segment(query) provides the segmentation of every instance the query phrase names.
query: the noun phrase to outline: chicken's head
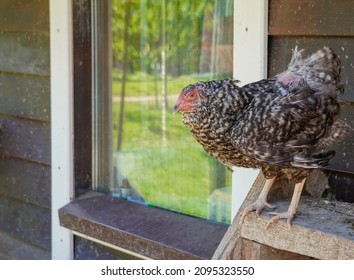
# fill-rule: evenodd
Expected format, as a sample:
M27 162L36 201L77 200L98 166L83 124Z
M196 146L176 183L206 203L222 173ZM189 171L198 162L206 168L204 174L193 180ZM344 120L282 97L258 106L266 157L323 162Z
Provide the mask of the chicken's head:
M181 112L195 111L196 106L200 101L199 91L197 86L195 85L190 85L182 89L181 93L180 93L176 103L173 108L174 112L174 113Z

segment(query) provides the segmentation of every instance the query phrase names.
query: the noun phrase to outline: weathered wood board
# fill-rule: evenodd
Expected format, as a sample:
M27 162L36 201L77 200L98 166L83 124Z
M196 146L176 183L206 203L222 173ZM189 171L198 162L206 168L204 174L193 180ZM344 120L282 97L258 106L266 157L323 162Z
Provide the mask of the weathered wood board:
M0 27L0 31L32 31L49 32L49 2L46 0L28 0L24 1L6 0L0 0L0 20L1 18Z
M50 132L50 125L46 123L18 118L0 116L1 134L0 153L8 157L12 156L14 157L32 161L49 165L51 161Z
M39 247L45 250L51 250L51 211L48 209L42 208L29 203L25 203L5 196L0 196L0 231L4 232L25 242Z
M0 158L0 195L13 198L19 201L22 201L26 203L30 203L45 208L50 209L51 205L51 169L49 165L39 164L14 158L8 158Z
M241 227L239 224L240 216L243 209L256 200L264 184L264 177L260 174L254 184L240 210L233 221L213 257L213 259L240 259L248 257L253 258L260 257L260 246L265 245L280 250L280 254L284 255L284 251L300 255L291 258L302 259L306 257L318 259L354 259L354 207L352 203L347 203L335 201L329 201L322 198L315 198L308 196L302 196L299 206L300 214L293 222L293 226L290 229L284 220L275 223L266 230L263 230L272 216L266 213L270 211L264 210L258 219L254 213L249 213ZM289 200L272 202L276 207L276 211L285 211L289 204ZM244 239L257 242L257 244L251 244L243 242ZM274 252L271 259L277 258ZM249 248L244 248L246 243ZM269 256L269 254L265 254L264 257ZM281 255L277 257L281 259Z
M23 240L14 237L4 232L0 231L0 259L7 260L9 259L14 260L39 260L50 259L51 255L49 251L41 248L35 245L30 244Z
M38 75L49 75L50 66L49 39L49 35L44 33L16 32L0 32L0 71L31 74Z
M0 4L0 96L1 100L0 109L0 252L0 259L49 259L51 255L51 209L51 178L50 165L51 159L50 136L50 67L49 0L30 0L24 1L2 0Z
M267 210L258 218L252 213L247 216L241 230L241 237L282 250L312 257L318 259L354 259L354 209L353 204L337 202L328 202L322 199L317 199L306 197L301 199L299 207L301 213L294 221L290 229L284 220L273 224L267 230L263 230L272 216L267 215ZM289 201L276 202L277 211L286 211Z
M327 36L354 36L354 18L353 16L354 10L353 0L342 0L338 1L324 0L269 0L269 33L272 35L312 36L316 35Z
M50 121L50 80L49 76L42 76L24 75L5 73L0 73L0 96L1 100L0 105L0 112L7 115L18 116L25 118L40 120L45 121Z

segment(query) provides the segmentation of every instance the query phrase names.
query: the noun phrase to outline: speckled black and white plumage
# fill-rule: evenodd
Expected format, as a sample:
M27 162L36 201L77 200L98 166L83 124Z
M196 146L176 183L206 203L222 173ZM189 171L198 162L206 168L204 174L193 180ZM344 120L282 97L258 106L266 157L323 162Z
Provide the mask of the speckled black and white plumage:
M188 86L182 90L175 106L175 111L181 111L183 121L190 129L196 140L204 147L205 151L227 166L238 166L252 168L261 168L266 178L284 176L297 183L307 176L309 171L326 165L334 155L334 151L325 151L329 146L338 141L344 136L347 126L339 117L340 109L337 99L337 93L343 91L343 85L340 79L340 73L341 67L340 60L332 49L325 47L308 57L303 58L303 51L295 50L291 61L287 70L273 78L263 80L240 87L236 81L230 79L213 81L201 82Z

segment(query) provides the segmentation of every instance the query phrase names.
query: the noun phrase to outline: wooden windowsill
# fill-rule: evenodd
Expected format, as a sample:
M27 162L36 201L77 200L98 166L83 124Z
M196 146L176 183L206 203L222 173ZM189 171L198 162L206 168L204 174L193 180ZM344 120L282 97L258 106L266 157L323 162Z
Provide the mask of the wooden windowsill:
M115 246L134 253L154 259L211 259L217 247L227 230L227 226L161 209L142 205L94 192L90 192L70 203L59 210L60 225L79 233Z

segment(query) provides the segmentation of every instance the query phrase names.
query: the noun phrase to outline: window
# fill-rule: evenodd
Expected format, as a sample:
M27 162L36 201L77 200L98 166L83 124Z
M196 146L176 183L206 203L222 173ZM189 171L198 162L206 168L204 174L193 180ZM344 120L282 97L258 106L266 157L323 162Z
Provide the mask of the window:
M108 151L101 145L112 145L112 154L114 171L103 183L94 177L103 175L93 172L94 189L125 199L219 222L229 223L231 214L231 172L214 159L208 156L183 124L180 117L172 115L172 107L181 89L189 84L202 80L215 79L232 76L233 57L233 1L228 0L176 1L159 1L145 0L123 1L113 0L111 4L112 16L110 21L111 37L111 46L102 45L101 23L97 22L97 30L93 29L94 38L93 53L97 56L95 62L100 61L100 55L106 55L105 49L112 51L112 61L102 68L112 64L111 79L107 84L112 86L112 99L108 101L101 96L110 89L99 87L103 69L95 71L94 65L94 83L99 89L94 92L93 102L94 124L93 152L94 170L107 169L111 163L108 155L99 158L102 151ZM109 126L112 122L112 133L107 133Z
M114 248L114 252L122 249L140 256L162 259L170 259L211 258L217 248L227 229L227 225L176 213L156 207L151 207L100 193L122 193L117 182L117 173L112 167L120 168L116 158L113 160L118 140L118 133L115 137L113 124L118 122L112 104L120 105L119 92L114 103L110 88L114 88L110 72L118 84L121 78L114 76L116 63L111 56L114 39L111 32L113 24L111 16L114 2L109 0L99 1L91 0L53 1L51 3L51 23L52 123L52 208L53 258L73 258L86 258L79 253L85 252L82 246L95 246L84 240L98 242L105 247ZM242 44L238 43L236 64L240 64L238 68L255 65L252 80L264 77L263 67L258 62L264 62L266 51L264 45L266 34L262 27L266 23L260 23L250 16L248 5L239 5L248 9L240 15L252 28L247 29L241 24L234 24L239 30L239 36L233 38L246 42L255 37L260 39L259 44L249 43L247 48ZM210 28L209 41L203 41L206 36L206 28L201 28L200 44L208 42L209 60L220 61L224 54L232 55L230 41L231 29L224 38L215 28L232 29L232 1L211 1L203 3L215 8L208 15L219 20L207 25L205 17L199 20ZM214 63L208 63L210 70L191 72L186 68L176 76L166 75L166 96L179 94L168 90L170 81L179 80L178 92L183 86L198 79L218 78L231 75L230 69L225 70ZM172 103L166 105L166 116L180 127L182 132L193 140L187 128L183 127L179 116L172 117L169 110L173 105L174 99L170 98ZM165 43L166 69L169 69L168 59L171 52L177 49ZM205 178L212 174L215 182L223 172L209 172L210 167L206 167ZM149 115L156 112L140 99L137 104L140 109L148 108ZM156 77L153 72L144 76L145 83ZM121 182L136 187L127 175ZM190 52L186 52L177 59L188 62L187 56ZM242 175L242 192L247 192L245 185L245 176ZM161 90L163 76L159 75L157 80ZM195 146L204 157L205 153L195 142ZM220 221L226 221L223 216L213 215ZM246 81L251 78L244 74L240 80ZM169 10L170 1L166 1L164 9ZM162 125L159 120L152 133ZM151 128L140 120L139 125L145 124L144 130ZM259 10L266 13L267 9L260 5ZM229 182L230 173L224 177L225 182ZM210 216L205 203L204 214ZM146 96L146 92L142 95L130 95L139 98ZM140 143L140 151L144 151L145 145ZM140 13L141 6L135 10L135 14ZM124 150L124 136L128 134L124 132L122 146ZM145 75L133 72L140 78ZM210 189L208 196L213 194L214 189ZM243 196L238 194L236 198L242 200ZM165 15L168 20L172 12ZM160 109L163 99L159 98ZM74 243L70 236L74 233ZM167 128L167 140L170 135ZM250 63L249 57L255 58ZM234 188L236 180L232 180ZM92 193L92 189L100 191ZM180 141L174 140L180 145Z

